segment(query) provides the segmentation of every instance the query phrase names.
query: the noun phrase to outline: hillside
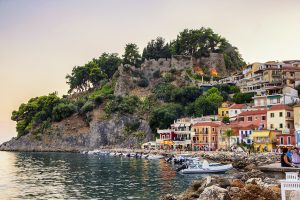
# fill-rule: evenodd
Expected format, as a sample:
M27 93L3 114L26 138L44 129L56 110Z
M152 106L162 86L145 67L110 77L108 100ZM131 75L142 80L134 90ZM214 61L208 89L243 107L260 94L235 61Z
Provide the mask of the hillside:
M166 44L162 38L158 38L149 42L140 56L136 44L127 44L122 59L116 54L110 54L106 53L84 65L74 67L71 74L66 77L70 87L69 94L59 98L56 93L30 99L26 104L22 104L17 111L13 111L12 118L17 124L18 137L1 145L0 150L45 151L79 151L97 148L102 146L137 147L147 141L155 139L156 128L166 128L175 119L182 116L198 116L215 113L218 105L221 101L230 99L230 95L239 91L235 86L218 85L206 92L197 86L197 79L203 78L209 80L212 76L216 79L239 70L244 63L235 47L230 45L227 40L216 34L210 29L202 28L198 30L185 30L179 34L176 40ZM203 72L201 76L194 71L194 67L200 68ZM218 73L212 74L212 69Z

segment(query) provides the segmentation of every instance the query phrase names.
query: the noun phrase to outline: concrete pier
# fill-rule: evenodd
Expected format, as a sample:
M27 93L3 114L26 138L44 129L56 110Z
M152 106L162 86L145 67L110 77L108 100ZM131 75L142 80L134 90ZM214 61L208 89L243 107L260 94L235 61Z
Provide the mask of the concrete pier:
M264 165L257 168L261 170L261 171L268 172L300 172L300 168L288 167L281 167L281 163L277 162L279 163L274 163L266 165Z

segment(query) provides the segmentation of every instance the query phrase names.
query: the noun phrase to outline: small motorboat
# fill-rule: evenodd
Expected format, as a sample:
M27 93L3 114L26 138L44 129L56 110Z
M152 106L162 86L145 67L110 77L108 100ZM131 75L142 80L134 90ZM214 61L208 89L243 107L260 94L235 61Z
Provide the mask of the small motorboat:
M161 155L149 155L144 157L146 158L144 159L153 160L157 160L162 159L165 157Z
M198 162L188 164L187 166L182 168L179 172L185 174L193 174L210 173L223 173L233 168L232 164L229 164L225 165L218 163L208 163L205 159L202 163Z

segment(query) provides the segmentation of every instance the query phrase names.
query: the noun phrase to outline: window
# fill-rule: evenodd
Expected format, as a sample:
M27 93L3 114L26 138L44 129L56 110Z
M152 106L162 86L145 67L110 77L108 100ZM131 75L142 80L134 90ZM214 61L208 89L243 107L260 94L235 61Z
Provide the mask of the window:
M291 137L289 135L287 139L287 144L290 145L291 143Z
M240 121L244 121L244 117L240 117L239 120Z
M279 112L279 117L282 117L283 115L283 113L281 112Z
M291 128L290 123L287 123L287 128Z
M237 114L237 110L235 110L235 114Z
M215 132L215 128L212 128L212 131Z
M291 113L289 112L287 112L287 117L291 117Z
M283 137L280 137L280 144L283 145L284 143Z
M270 117L273 118L274 118L274 113L270 113Z
M248 121L252 121L252 117L248 117Z
M165 139L165 135L162 135L162 139Z
M213 143L215 141L215 137L212 137Z
M262 120L266 120L266 116L262 116Z
M222 116L224 116L224 111L222 111Z
M272 124L270 124L270 128L273 129L274 127L274 125Z
M279 105L280 101L280 98L277 98L277 102Z
M279 125L279 128L283 128L283 124L281 122Z

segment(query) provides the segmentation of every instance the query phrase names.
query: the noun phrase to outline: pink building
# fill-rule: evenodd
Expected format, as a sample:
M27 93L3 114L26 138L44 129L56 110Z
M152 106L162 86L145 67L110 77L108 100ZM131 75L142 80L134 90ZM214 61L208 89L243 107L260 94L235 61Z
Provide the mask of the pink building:
M263 110L255 110L247 111L240 113L237 117L237 121L238 123L242 123L243 126L248 126L253 125L257 126L262 129L266 129L267 127L267 110L265 109Z

